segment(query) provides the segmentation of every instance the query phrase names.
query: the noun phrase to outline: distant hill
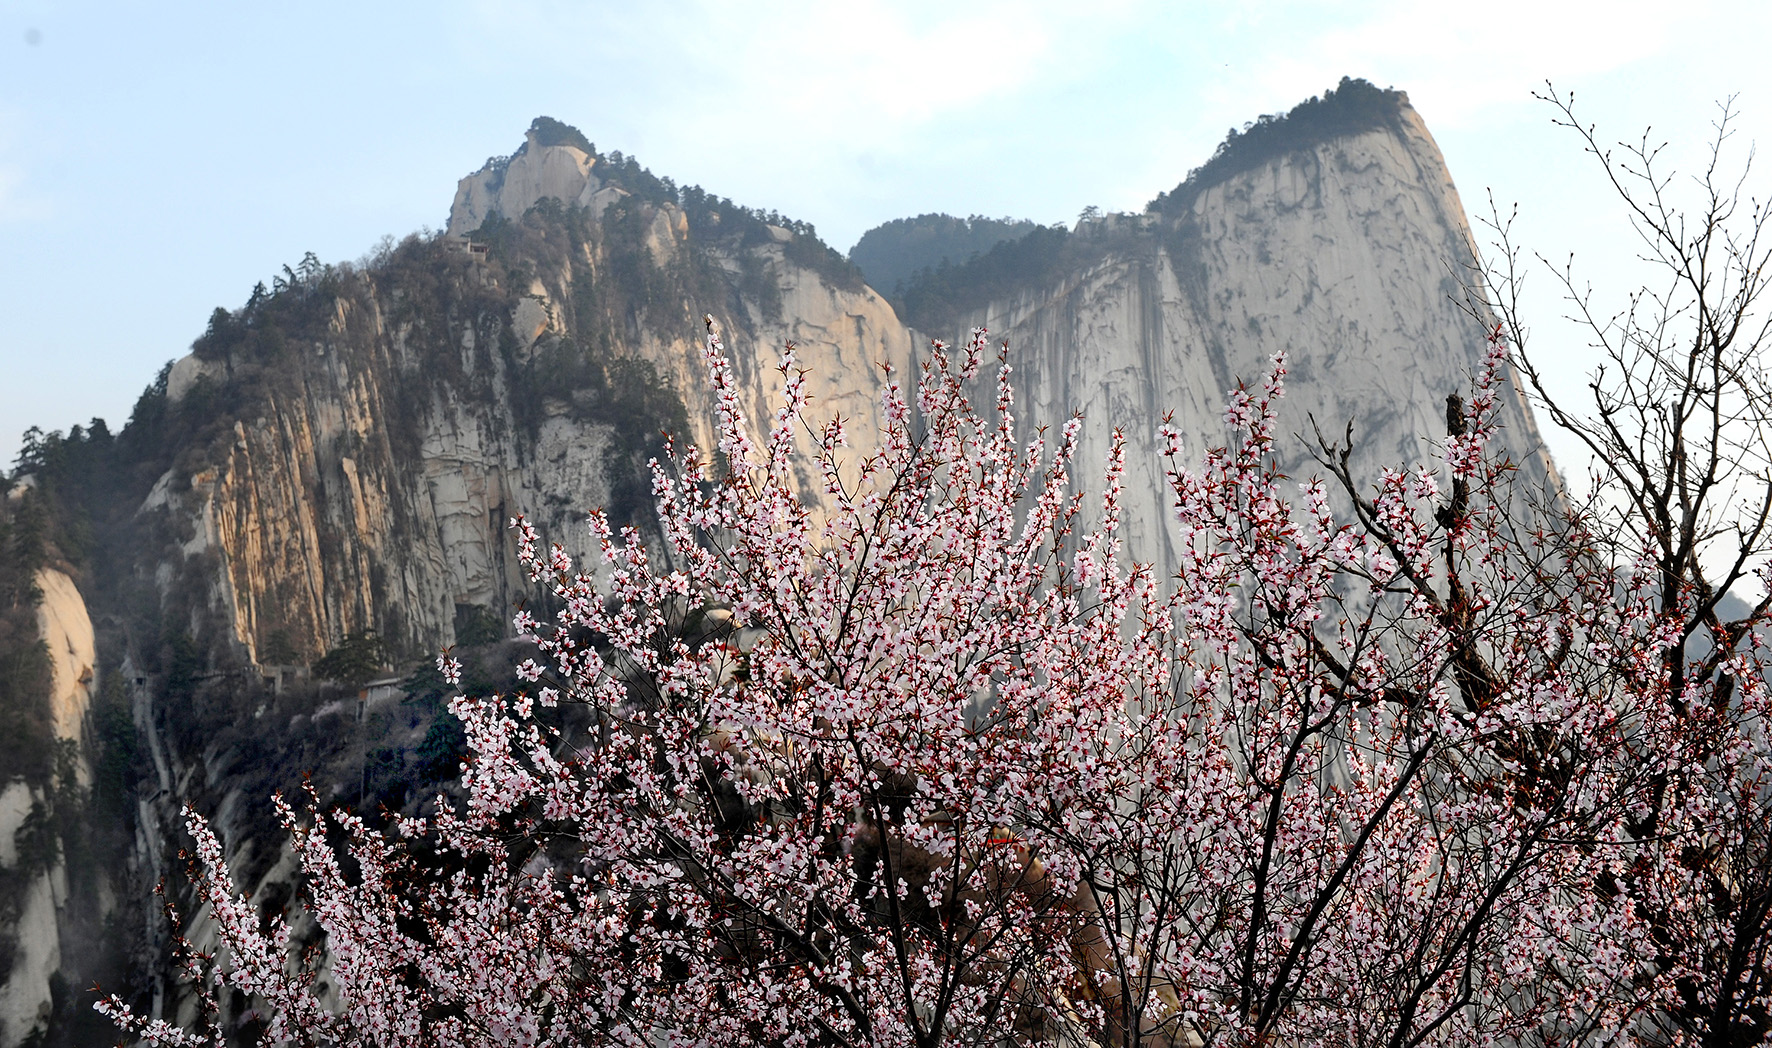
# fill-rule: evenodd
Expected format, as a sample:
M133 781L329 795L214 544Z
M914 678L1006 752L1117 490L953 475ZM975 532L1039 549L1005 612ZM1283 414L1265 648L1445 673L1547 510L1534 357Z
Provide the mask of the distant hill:
M1033 221L1008 218L993 219L978 215L962 218L940 213L929 213L910 218L896 219L867 231L849 252L849 260L858 267L871 287L893 297L900 285L913 281L920 272L965 263L974 256L986 252L1000 242L1021 238L1039 227Z
M920 269L897 287L890 299L902 320L917 330L946 333L966 311L982 302L1005 298L1021 288L1046 284L1079 262L1078 253L1090 247L1063 227L1035 226L1022 236L997 243L987 251L956 262L944 258L936 267Z

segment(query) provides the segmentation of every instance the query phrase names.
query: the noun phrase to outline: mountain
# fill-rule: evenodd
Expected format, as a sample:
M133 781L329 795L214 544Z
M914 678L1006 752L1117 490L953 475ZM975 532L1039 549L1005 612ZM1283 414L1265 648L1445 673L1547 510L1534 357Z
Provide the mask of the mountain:
M1333 439L1352 423L1354 472L1376 478L1382 466L1432 459L1428 439L1443 433L1445 397L1466 387L1483 351L1485 327L1464 310L1477 256L1460 198L1433 138L1404 94L1345 79L1338 89L1234 133L1208 162L1138 215L1112 214L1082 220L1071 230L1039 228L949 271L927 273L898 294L895 304L910 325L935 337L954 338L981 326L1008 340L1021 412L1047 423L1080 410L1089 421L1079 449L1084 462L1103 462L1115 425L1127 437L1126 513L1137 557L1173 566L1156 422L1171 410L1191 456L1224 442L1220 416L1227 390L1261 380L1273 355L1284 350L1290 365L1280 433L1309 437L1316 423ZM1529 409L1511 386L1504 392L1503 439L1532 485L1557 483ZM1303 476L1316 470L1303 439L1280 445L1287 471Z
M911 218L896 219L870 229L862 235L847 255L871 285L896 296L905 283L928 278L937 270L967 263L1000 243L1021 239L1037 227L1032 221L1007 218L993 219L978 215L965 218L931 212Z
M1222 440L1222 398L1239 380L1258 381L1276 350L1290 357L1289 429L1356 427L1356 467L1429 458L1447 394L1463 388L1483 349L1483 327L1457 308L1474 251L1459 199L1432 138L1402 94L1350 80L1287 117L1263 118L1140 215L1092 215L1070 230L1038 227L911 279L891 302L807 225L670 182L558 121L538 118L517 150L461 180L443 235L408 238L356 267L306 258L234 310L216 310L189 354L164 370L115 436L100 423L29 439L1 505L0 645L20 657L0 696L62 761L18 758L0 803L1 840L37 842L31 855L1 849L0 1045L93 1040L82 990L96 979L179 1022L194 1015L165 954L168 926L151 892L161 880L199 945L209 933L179 861L184 804L214 816L238 875L267 909L288 904L293 871L267 797L308 783L320 800L370 811L408 807L448 786L463 743L429 659L450 644L468 655L470 690L500 687L520 649L502 624L529 593L503 523L522 511L577 557L590 552L582 514L596 505L643 528L650 498L642 467L667 431L707 445L713 411L699 358L704 313L722 328L752 424L769 418L778 347L795 340L817 418L841 411L861 453L877 419L882 362L907 372L927 337L957 338L976 323L1008 338L1021 418L1047 425L1086 412L1086 461L1100 462L1113 425L1129 437L1128 512L1135 556L1173 561L1153 449L1157 421L1171 408L1193 454ZM1523 404L1505 403L1506 438L1531 477L1553 478ZM1292 443L1287 468L1302 475L1310 458ZM223 1023L246 1023L244 1002L230 1002Z

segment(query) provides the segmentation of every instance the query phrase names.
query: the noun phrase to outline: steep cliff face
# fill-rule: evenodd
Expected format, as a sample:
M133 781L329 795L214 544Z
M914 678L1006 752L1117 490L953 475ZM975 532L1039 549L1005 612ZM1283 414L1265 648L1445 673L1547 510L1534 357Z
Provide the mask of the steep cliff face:
M1283 431L1308 434L1313 416L1332 437L1354 423L1355 469L1430 458L1447 394L1463 389L1482 352L1482 326L1457 308L1472 249L1458 196L1430 135L1402 96L1385 95L1378 116L1295 137L1255 162L1213 163L1145 214L1109 216L992 247L989 279L955 283L913 329L808 227L668 184L562 125L539 119L520 150L461 180L443 237L409 240L360 270L311 263L235 311L218 311L192 350L149 391L111 455L108 507L91 510L110 553L94 603L102 650L141 731L129 850L148 884L164 874L179 897L179 810L186 802L214 815L241 877L272 904L291 898L291 868L264 798L310 771L322 800L372 810L448 779L456 752L434 690L304 683L310 665L351 638L373 630L394 653L382 670L408 672L441 647L464 642L498 656L486 633L530 592L515 566L505 521L524 512L577 557L590 554L583 514L596 506L643 525L650 504L643 464L664 428L708 446L714 409L700 357L704 313L721 325L756 435L773 412L781 343L796 341L816 419L844 414L857 454L867 454L879 419L880 363L909 374L925 335L959 339L972 324L1009 339L1022 423L1054 426L1079 409L1086 415L1084 462L1099 465L1116 426L1130 441L1125 500L1133 556L1173 563L1155 430L1171 411L1192 455L1223 441L1223 396L1239 381L1259 381L1277 350L1291 361ZM58 582L44 628L72 644L51 705L58 733L81 723L97 654ZM44 1000L54 952L39 950L0 995L0 1044L13 1043ZM1527 410L1509 394L1505 437L1530 476L1551 479ZM158 969L135 987L140 1002L176 1017L181 1002ZM30 813L32 796L22 784L0 793L0 832ZM164 924L140 904L150 968L164 963ZM1311 472L1302 443L1283 446L1294 474ZM207 934L200 910L188 931Z
M1375 478L1382 465L1433 460L1431 439L1443 433L1445 397L1466 390L1484 351L1484 328L1461 308L1475 253L1460 200L1436 146L1417 113L1401 99L1393 120L1361 133L1313 143L1198 190L1182 213L1114 216L1078 224L1073 249L1086 264L966 308L953 333L978 325L1008 339L1024 414L1048 422L1081 410L1088 420L1082 448L1085 463L1103 463L1114 426L1122 428L1128 441L1127 532L1137 557L1173 566L1156 425L1171 410L1191 457L1224 442L1221 412L1228 389L1262 381L1275 354L1285 353L1290 371L1281 416L1281 453L1289 471L1301 477L1320 472L1309 456L1313 422L1338 441L1352 423L1355 473ZM1530 413L1509 387L1504 413L1504 440L1536 484L1553 477Z
M85 601L74 582L65 572L52 568L43 568L37 573L37 585L43 596L38 608L39 632L47 647L52 669L50 704L55 736L60 739L78 742L83 737L85 717L92 704L92 689L97 658L94 628ZM90 771L80 766L82 781L90 782Z
M0 787L0 878L11 896L12 922L0 931L7 941L10 964L0 983L0 1044L14 1045L46 1030L54 1001L53 983L63 967L63 938L69 924L69 873L64 851L53 842L54 805L58 802L56 786L16 779ZM81 751L96 662L95 635L85 604L72 579L59 569L43 568L36 573L35 583L42 595L38 608L38 633L50 659L51 679L48 700L54 739L67 744L68 758L58 772L70 780L62 787L91 785L92 773Z
M319 338L291 347L292 362L211 444L212 455L163 474L143 508L185 524L190 534L177 551L180 561L212 566L212 598L245 659L254 664L307 662L355 631L374 629L404 647L453 644L452 610L455 603L506 604L499 537L503 514L524 505L545 505L537 486L551 480L594 499L608 497L601 467L608 427L569 418L544 418L526 433L515 418L506 371L521 360L499 341L509 332L504 295L475 295L478 274L465 264L449 272L459 296L435 303L439 316L390 316L382 289L369 284L335 296ZM386 298L404 298L398 287L387 289Z
M613 268L640 263L658 275L696 270L735 346L753 418L768 420L777 346L795 340L820 409L868 422L878 416L877 362L909 365L911 340L883 300L865 287L840 288L788 259L778 239L731 249L691 244L683 211L665 203L636 214L642 258L615 256L589 211L551 220L531 215L531 233L559 252L514 250L507 263L479 260L446 244L412 246L439 282L423 290L377 273L339 277L333 289L297 288L312 327L282 333L278 359L263 360L262 339L220 337L174 367L167 396L181 407L201 381L205 396L228 408L203 452L165 471L143 505L144 513L164 515L182 538L172 559L208 576L210 609L219 612L246 662L262 666L316 657L349 633L374 628L404 652L430 651L454 643L453 610L467 604L506 610L518 594L505 524L514 513L528 513L577 555L589 552L583 513L612 502L611 471L638 476L638 449L664 425L707 444L713 410L700 357L700 328L693 304L681 299L639 318L607 315L596 284ZM665 417L619 417L617 400L642 394L670 403ZM747 272L768 274L768 301L752 300L739 288ZM572 146L535 147L526 154L545 170ZM507 184L502 206L534 205ZM582 237L564 235L576 221Z

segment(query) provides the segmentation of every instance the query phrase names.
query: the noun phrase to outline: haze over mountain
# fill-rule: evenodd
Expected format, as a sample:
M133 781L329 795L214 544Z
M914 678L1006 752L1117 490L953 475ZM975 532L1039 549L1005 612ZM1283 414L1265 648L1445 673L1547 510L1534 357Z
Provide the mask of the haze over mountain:
M269 907L289 901L291 871L267 799L308 773L323 800L368 810L409 808L450 782L463 741L428 659L451 644L470 655L470 690L500 687L518 650L503 623L530 592L503 524L522 511L577 557L591 553L582 515L596 505L643 527L649 506L643 464L666 430L707 446L713 408L698 358L705 313L724 331L752 425L769 418L779 346L796 341L817 417L843 413L859 455L870 449L885 362L909 374L927 338L957 339L976 324L1008 338L1020 416L1030 428L1085 413L1084 463L1101 463L1114 426L1128 436L1127 529L1136 558L1172 562L1155 427L1171 409L1192 455L1222 440L1222 399L1237 382L1258 380L1278 350L1292 362L1285 431L1356 424L1355 469L1430 459L1446 395L1464 388L1482 350L1484 327L1459 309L1474 251L1462 204L1431 136L1402 93L1347 79L1332 93L1249 127L1142 213L1092 214L1069 229L927 215L874 229L845 258L809 225L672 182L557 120L537 118L519 147L460 180L444 233L390 244L359 266L308 259L211 318L191 352L159 375L120 432L88 427L35 438L4 499L0 570L0 714L23 730L0 804L0 1046L42 1031L51 1045L98 1038L82 988L98 980L181 1022L192 1017L164 953L168 930L150 892L160 879L205 941L178 859L183 804L214 814L237 872ZM1503 436L1531 483L1552 481L1529 412L1510 395ZM1308 470L1303 445L1287 444L1289 470ZM233 1001L223 1023L246 1024L246 1001Z
M993 219L978 215L963 218L935 213L890 221L865 232L847 254L872 286L897 297L906 283L922 275L933 276L935 270L963 265L1005 241L1018 240L1035 230L1036 222L1007 218Z

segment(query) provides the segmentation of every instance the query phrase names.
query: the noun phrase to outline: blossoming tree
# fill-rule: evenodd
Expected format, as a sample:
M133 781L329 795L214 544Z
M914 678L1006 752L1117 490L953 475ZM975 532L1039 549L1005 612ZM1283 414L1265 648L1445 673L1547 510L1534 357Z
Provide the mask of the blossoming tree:
M540 648L516 694L454 702L471 744L458 801L380 830L350 813L283 807L325 951L295 956L287 924L261 920L233 885L217 840L195 812L202 896L221 932L216 955L191 955L193 976L249 994L273 1043L411 1045L1515 1044L1663 1040L1704 962L1673 941L1706 933L1696 895L1735 868L1706 858L1741 799L1754 797L1767 748L1757 721L1767 697L1750 630L1669 695L1665 660L1686 621L1658 601L1655 571L1584 538L1580 513L1526 515L1509 500L1511 465L1494 452L1495 402L1509 361L1498 330L1469 400L1452 401L1442 463L1387 471L1372 488L1348 474L1344 447L1320 442L1329 486L1286 478L1274 463L1274 417L1286 365L1230 396L1227 445L1192 458L1171 436L1169 477L1182 553L1178 576L1160 579L1120 550L1118 440L1093 501L1072 481L1078 418L1051 435L1018 426L1004 364L992 408L974 408L989 347L982 332L957 354L937 344L912 389L889 384L880 452L848 456L841 419L803 436L804 390L789 347L780 407L761 443L754 441L711 321L705 358L719 404L717 454L687 447L653 472L661 538L654 546L592 514L602 564L582 568L517 518L519 553L553 621L516 617ZM224 1033L179 1030L106 1004L123 1026L155 1043L197 1044ZM803 496L807 462L823 491Z

